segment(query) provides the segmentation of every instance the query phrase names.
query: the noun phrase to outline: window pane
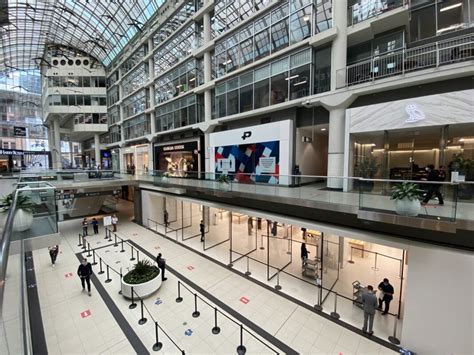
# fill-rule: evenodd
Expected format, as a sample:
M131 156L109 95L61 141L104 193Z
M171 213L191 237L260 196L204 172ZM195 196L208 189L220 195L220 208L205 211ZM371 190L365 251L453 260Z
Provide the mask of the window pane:
M227 93L227 115L232 115L238 113L238 90L234 90L232 91Z
M435 4L411 12L410 29L411 41L417 41L426 38L431 37L436 35L436 21L434 20L436 15L435 8Z
M323 0L318 2L316 9L316 33L320 33L332 27L332 0Z
M289 39L288 34L288 27L287 20L283 20L272 27L272 32L271 36L272 44L272 52L275 52L288 46Z
M303 97L308 96L310 92L310 63L290 71L290 98L291 100Z
M284 102L288 100L288 87L287 72L271 77L271 105Z
M269 79L267 79L254 83L254 87L255 109L268 106L269 104L269 89L270 91Z
M314 86L314 92L315 94L331 90L330 89L331 63L331 49L332 48L328 47L315 52L315 63Z
M266 56L270 53L270 38L269 31L268 29L256 34L255 39L255 60L257 60Z
M218 117L225 117L226 115L226 95L225 94L217 96L217 100L218 112Z
M310 36L311 34L311 26L312 10L311 12L312 7L309 6L301 10L294 14L290 18L290 22L291 30L290 28L291 38L291 43L296 43Z
M249 86L241 87L240 90L240 112L243 112L248 111L253 109L253 89L252 85L247 85Z
M253 42L252 38L249 39L241 43L240 48L241 46L241 53L240 66L244 66L252 62L253 60Z

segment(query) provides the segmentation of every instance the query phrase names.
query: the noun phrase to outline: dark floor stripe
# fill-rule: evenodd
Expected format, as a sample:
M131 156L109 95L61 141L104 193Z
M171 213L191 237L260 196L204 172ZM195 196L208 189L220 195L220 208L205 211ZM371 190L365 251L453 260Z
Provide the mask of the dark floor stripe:
M246 279L251 281L268 290L290 301L295 303L304 308L341 326L378 344L386 347L397 352L399 352L401 348L381 338L374 336L368 336L362 333L361 329L354 326L339 319L332 318L329 314L323 312L317 311L309 305L285 293L278 291L271 286L263 282L247 276L243 273L195 249L187 245L166 236L142 224L135 222L139 225L157 234L162 237L191 251L220 266L225 268ZM363 319L361 319L362 324Z
M297 354L299 353L278 339L230 307L193 282L183 275L167 265L166 270L168 271L183 281L209 300L243 324L274 346L281 350L286 354ZM155 259L155 256L132 240L128 240L129 243L153 260Z
M33 254L31 251L24 254L25 258L26 276L29 317L33 352L35 354L48 354L47 346L45 336L42 317L41 310L37 288L36 278L34 266Z
M132 328L120 310L110 296L96 275L92 274L91 278L92 282L96 289L99 294L105 303L111 313L130 343L137 354L150 354L150 353L145 346L141 340ZM82 260L82 253L76 253L77 260Z

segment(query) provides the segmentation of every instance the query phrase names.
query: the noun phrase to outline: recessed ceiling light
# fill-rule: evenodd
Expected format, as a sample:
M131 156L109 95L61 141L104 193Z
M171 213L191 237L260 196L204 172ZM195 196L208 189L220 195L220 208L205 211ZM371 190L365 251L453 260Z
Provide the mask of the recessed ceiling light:
M449 10L462 6L462 2L459 2L459 3L444 7L440 9L440 12L448 11Z
M328 129L324 128L321 128L321 131L326 131Z

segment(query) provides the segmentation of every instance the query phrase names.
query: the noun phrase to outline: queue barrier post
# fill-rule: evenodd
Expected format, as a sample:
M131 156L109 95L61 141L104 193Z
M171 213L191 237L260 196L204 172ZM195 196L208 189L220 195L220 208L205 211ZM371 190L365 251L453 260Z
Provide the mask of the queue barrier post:
M82 248L85 252L87 248L87 244L86 239L84 235L82 235Z
M249 258L247 255L247 271L245 273L246 276L250 276L251 274L250 270L249 269Z
M220 328L218 325L217 320L217 315L218 311L216 307L214 309L214 317L215 323L213 328L212 329L212 333L215 335L219 334L221 329Z
M321 304L321 286L318 285L317 294L317 302L314 308L317 311L322 311L323 309L322 305Z
M277 276L277 286L276 284L274 288L279 291L280 289L281 291L282 287L279 283L279 277L280 271L278 271Z
M156 341L154 345L153 344L153 349L154 351L158 351L162 349L163 345L159 340L158 328L159 330L158 322L155 321L155 339Z
M109 229L108 238L109 243L111 240L112 242L112 233Z
M372 270L376 271L380 270L377 268L377 260L378 254L379 253L375 252L375 263L373 268L372 266Z
M192 317L194 318L198 318L200 315L200 313L197 308L197 295L198 294L194 293L194 312L192 313Z
M353 248L351 245L350 256L350 261L349 259L348 263L353 264L354 264L353 257Z
M143 299L140 298L141 313L141 317L138 322L139 325L142 325L146 323L148 318L144 317L144 308Z
M134 249L132 245L131 246L131 256L130 261L134 261L135 260L134 253L133 254Z
M87 257L91 257L92 256L91 252L90 243L89 242L87 243L88 247L88 252Z
M117 241L117 236L114 232L114 247L117 247L118 246Z
M333 318L338 319L340 318L340 316L337 312L337 300L338 294L339 293L335 292L334 305L334 310L335 311L331 312L330 316Z
M102 266L102 260L99 256L99 262L100 272L99 270L98 274L103 274L104 272Z
M103 239L108 239L108 233L110 232L107 227L106 229L105 227L105 238Z
M139 250L136 250L136 258L137 262L141 261L139 259Z
M82 240L82 236L79 232L78 237L78 246L77 244L78 247L82 246L82 242L81 238Z
M129 305L129 309L133 309L136 308L137 305L136 304L134 300L134 294L133 285L131 288L131 304Z
M103 282L108 283L110 283L112 281L109 274L109 266L110 265L106 264L106 269L107 279Z
M96 256L95 250L92 250L92 252L93 260L92 265L97 265Z
M240 328L240 344L237 348L237 354L240 355L245 355L246 353L246 348L243 344L243 326L241 323Z
M176 298L176 302L179 303L183 301L183 297L182 299L180 289L181 284L179 280L178 283L178 297Z
M121 239L121 252L120 250L121 253L125 252L124 247L124 241L125 240Z
M123 285L122 280L123 278L122 267L120 267L120 275L119 273L120 279L120 289L118 293L118 294L122 295L122 289Z

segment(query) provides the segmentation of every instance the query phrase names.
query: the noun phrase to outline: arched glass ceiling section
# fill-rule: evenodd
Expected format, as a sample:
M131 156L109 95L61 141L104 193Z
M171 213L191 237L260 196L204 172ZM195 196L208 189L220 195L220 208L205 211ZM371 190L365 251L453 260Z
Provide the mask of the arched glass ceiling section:
M78 48L101 61L104 65L108 65L137 33L141 31L144 25L166 0L121 0L109 1L87 0L8 0L8 6L7 10L9 23L0 26L0 71L35 68L41 61L33 58L41 58L44 53L45 45L51 43Z

